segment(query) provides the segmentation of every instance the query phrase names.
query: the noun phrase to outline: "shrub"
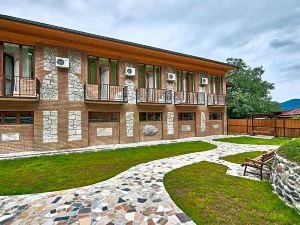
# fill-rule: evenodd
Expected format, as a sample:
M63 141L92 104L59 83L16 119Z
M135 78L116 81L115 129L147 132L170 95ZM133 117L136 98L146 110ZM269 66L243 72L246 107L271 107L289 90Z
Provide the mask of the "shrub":
M295 162L300 163L300 138L299 138L289 141L280 147L278 152L279 152L280 156L281 155L285 158Z

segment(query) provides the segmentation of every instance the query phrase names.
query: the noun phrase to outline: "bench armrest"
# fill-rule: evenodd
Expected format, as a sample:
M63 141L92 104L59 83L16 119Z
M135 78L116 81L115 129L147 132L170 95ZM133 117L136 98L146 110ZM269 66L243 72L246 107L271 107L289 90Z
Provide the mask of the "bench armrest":
M246 157L245 162L251 162L257 165L257 166L261 166L265 164L264 162L263 164L263 162L248 158L247 159Z

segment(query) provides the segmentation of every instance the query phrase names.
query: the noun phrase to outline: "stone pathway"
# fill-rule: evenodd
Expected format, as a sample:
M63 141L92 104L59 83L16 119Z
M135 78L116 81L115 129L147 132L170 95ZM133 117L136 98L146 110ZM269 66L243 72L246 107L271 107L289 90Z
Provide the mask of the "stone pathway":
M158 224L162 225L177 224L195 224L182 210L175 205L166 191L163 182L164 175L170 171L190 164L204 161L214 162L228 166L228 174L236 176L242 176L243 168L239 165L218 159L222 156L260 150L264 151L277 148L277 146L242 145L213 141L214 138L224 136L210 136L191 139L187 140L202 140L217 145L216 149L208 151L177 156L153 161L135 166L124 172L108 180L88 186L55 192L15 196L4 196L0 197L0 224L42 224L46 225L55 224L80 224L119 225L123 224L130 225L138 224L151 225ZM253 179L258 179L254 177L247 177Z

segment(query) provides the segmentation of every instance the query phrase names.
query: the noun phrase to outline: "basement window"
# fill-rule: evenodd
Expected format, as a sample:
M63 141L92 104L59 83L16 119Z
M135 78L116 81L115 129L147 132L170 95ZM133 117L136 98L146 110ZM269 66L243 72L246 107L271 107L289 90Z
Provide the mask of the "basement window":
M160 112L140 112L139 115L139 120L140 122L147 121L162 121L162 113Z
M119 122L119 113L115 112L90 112L89 115L89 122Z
M209 120L222 120L223 116L223 114L219 112L215 112L217 113L209 113Z
M34 122L34 114L33 112L23 111L19 112L15 111L16 112L0 112L0 125L7 125L24 124L33 124Z
M178 120L181 121L191 120L195 120L195 113L193 112L185 112L181 113L178 113Z

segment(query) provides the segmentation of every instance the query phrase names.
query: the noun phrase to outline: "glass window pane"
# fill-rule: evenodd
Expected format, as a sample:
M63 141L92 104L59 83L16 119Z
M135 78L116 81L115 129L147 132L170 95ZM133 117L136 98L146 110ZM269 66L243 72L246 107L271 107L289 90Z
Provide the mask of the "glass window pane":
M156 84L156 88L159 89L161 88L161 76L160 67L156 66L155 67Z
M177 70L176 72L177 76L177 91L181 91L182 90L181 87L182 78L181 75L181 70Z
M153 72L153 66L151 65L146 65L146 72Z
M99 61L99 65L102 66L109 66L109 59L105 58L100 58Z
M118 85L118 60L111 60L111 85Z
M33 112L20 112L20 124L33 124L34 119L33 114Z
M145 88L145 65L141 64L139 64L138 67L138 87L141 88Z
M16 124L17 122L17 113L15 112L5 112L4 119L4 123L7 124Z
M91 84L97 84L97 58L95 57L89 56L88 59L88 83Z
M139 115L139 121L146 121L146 113L142 112L140 112Z
M33 79L34 77L34 48L29 46L22 46L22 74L23 78Z

